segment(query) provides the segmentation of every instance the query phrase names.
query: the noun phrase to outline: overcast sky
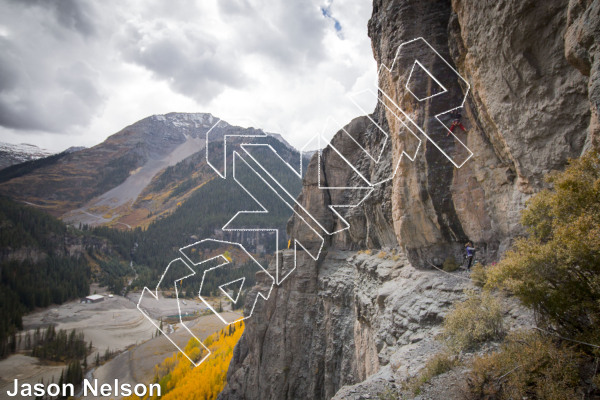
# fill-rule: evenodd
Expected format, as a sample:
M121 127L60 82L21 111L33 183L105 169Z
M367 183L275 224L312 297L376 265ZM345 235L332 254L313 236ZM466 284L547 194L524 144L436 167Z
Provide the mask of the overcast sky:
M321 131L327 117L331 116L341 124L361 114L345 95L367 88L376 89L376 67L367 33L367 22L371 13L371 0L208 0L186 1L151 0L117 0L97 1L75 0L1 0L0 5L0 142L30 143L55 151L75 145L93 146L124 127L149 115L173 112L209 112L231 123L250 118L262 129L282 133L293 145L300 146L311 136Z

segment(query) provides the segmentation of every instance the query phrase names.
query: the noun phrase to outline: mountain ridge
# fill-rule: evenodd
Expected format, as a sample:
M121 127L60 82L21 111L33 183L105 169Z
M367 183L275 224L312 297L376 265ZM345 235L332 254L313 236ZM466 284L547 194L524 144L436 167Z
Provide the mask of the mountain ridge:
M203 150L207 132L219 121L211 136L211 142L222 140L225 135L241 129L207 113L172 113L151 115L125 127L96 146L74 152L63 152L45 159L14 166L0 174L0 192L17 200L40 206L55 216L60 217L72 224L110 224L122 228L145 226L158 215L164 215L186 199L189 191L184 191L174 198L167 193L153 194L158 197L173 199L166 206L142 211L130 208L139 205L140 195L144 192L147 199L149 185L161 172ZM267 134L281 142L289 149L295 150L280 134ZM203 172L206 179L209 170ZM119 222L117 216L124 220Z
M31 144L25 143L15 144L0 142L0 170L13 165L46 157L52 154L50 151Z

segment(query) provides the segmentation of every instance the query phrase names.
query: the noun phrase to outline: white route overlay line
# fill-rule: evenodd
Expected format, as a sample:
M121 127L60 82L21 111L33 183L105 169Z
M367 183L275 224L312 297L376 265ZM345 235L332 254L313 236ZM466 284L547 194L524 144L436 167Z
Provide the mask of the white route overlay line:
M423 101L428 99L448 92L448 89L431 74L428 69L423 66L418 60L415 60L411 69L409 76L405 85L405 88L419 101ZM417 65L434 81L444 90L434 94L423 98L419 98L409 87L409 84L416 65Z
M237 279L228 283L220 285L219 288L234 304L237 303L237 302L242 291L242 289L246 279L246 277L242 277L242 278ZM238 291L236 298L234 299L230 296L224 288L224 287L239 281L241 281L240 288Z
M380 181L370 183L374 186L377 186L393 179L395 176L400 166L403 157L405 156L412 162L414 162L422 143L422 139L414 132L406 122L385 104L380 98L376 99L393 114L394 118L402 124L414 137L419 142L412 156L403 149L394 169L392 175L387 178ZM377 95L369 90L358 92L348 96L350 99L367 117L385 136L385 139L379 155L376 159L369 154L367 150L363 147L350 135L346 132L347 134L375 163L379 163L386 149L386 145L388 145L389 134L374 121L369 113L362 108L354 98L360 95L369 94L377 98Z
M422 142L404 121L397 116L398 121L402 123L415 137L420 142L413 156L403 151L397 163L393 173L390 177L375 184L370 183L351 162L347 160L339 150L334 145L330 143L330 147L351 167L354 172L358 174L365 183L365 186L341 187L325 186L321 185L321 176L322 174L320 161L322 153L321 148L317 152L319 158L318 167L318 188L323 189L367 190L368 191L357 203L351 204L334 204L328 206L339 219L344 226L340 229L330 232L317 220L315 219L301 203L297 201L297 198L289 193L286 189L254 156L248 151L248 147L253 146L264 146L269 148L281 158L271 146L262 144L242 144L240 147L245 151L246 155L254 161L262 170L266 174L287 194L289 198L294 204L305 212L322 231L329 235L332 235L343 231L349 229L350 225L348 221L334 208L339 207L344 207L349 208L358 206L364 202L373 191L375 186L391 179L395 176L402 160L405 155L413 162ZM370 156L366 150L356 142L348 132L343 127L341 130L363 149L366 154ZM322 135L318 135L319 143L321 145ZM304 220L300 214L294 211L296 215L300 217ZM378 163L381 158L381 153L376 162ZM377 126L380 130L385 133L378 125ZM388 136L386 133L386 141ZM252 196L255 201L257 200Z
M307 249L296 238L294 242L302 247L313 260L317 260L324 245L324 238L305 220L303 215L296 213L292 204L284 199L279 192L238 153L234 151L233 156L234 179L252 198L264 211L239 211L232 219L231 218L223 228L223 231L235 217L241 213L268 213L268 211L244 185L238 181L235 175L235 167L237 160L242 162L266 185L270 188L272 192L298 216L306 224L308 228L314 232L316 236L320 238L321 243L315 256ZM286 193L289 198L294 197L249 153L245 147L246 145L241 146L246 153L273 181L277 183L280 188ZM275 257L276 263L276 281L279 286L283 281L296 267L296 253L294 267L284 277L280 279L280 270L279 257ZM238 229L236 230L257 231L263 231L267 230L276 232L276 252L279 252L279 229L272 229L256 228L254 229ZM310 213L306 212L313 220L320 227L322 226L314 219ZM256 143L250 145L258 146ZM275 150L271 147L274 152Z
M205 143L206 158L207 162L211 167L221 178L226 179L227 173L227 137L235 137L258 138L264 138L268 137L267 133L258 135L224 135L223 140L223 173L220 172L217 167L213 165L210 161L209 156L209 137L213 129L217 128L219 124L222 120L220 118L206 133L206 145Z
M206 159L209 165L222 179L226 179L227 175L227 138L231 137L248 138L266 138L270 135L262 130L263 129L253 128L262 132L264 134L250 135L245 135L241 134L237 135L224 135L223 140L223 173L220 172L216 166L212 164L209 158L209 138L212 131L217 128L220 122L227 123L219 119L206 133L206 141L205 145ZM286 161L275 151L274 153L300 178L302 178L303 164L303 152L299 151L299 170L293 167ZM257 126L252 119L246 118L247 121L251 121L251 127ZM252 143L244 143L240 145L246 145ZM267 143L263 144L267 146Z
M234 151L232 154L233 160L233 179L254 201L262 210L240 210L220 229L230 232L234 231L249 232L275 232L276 254L279 250L279 230L275 228L229 228L229 226L239 215L248 214L268 214L269 210L253 195L251 191L238 180L236 173L236 160L240 157L238 152ZM244 160L240 158L256 175L260 178L256 171L249 166ZM278 259L276 256L277 270L277 274L279 270ZM261 266L265 270L267 269ZM278 278L277 281L279 283Z
M208 308L226 325L242 321L252 316L257 301L259 296L265 300L269 299L275 280L271 274L244 248L244 246L238 243L223 240L211 239L204 239L189 245L181 248L180 251L186 259L196 267L198 267L205 263L219 258L223 260L222 264L204 270L199 292L199 297ZM184 251L185 249L194 247L207 242L219 243L238 247L243 250L246 255L272 280L267 296L264 296L261 291L257 294L250 312L247 317L242 317L233 321L226 321L204 298L201 294L206 273L210 272L229 264L233 261L228 260L223 254L220 254L196 263L193 262ZM219 286L226 286L241 279L245 279L245 277L235 279ZM180 279L183 280L194 274L192 274ZM178 302L179 307L179 298L177 298Z
M298 216L302 218L304 222L308 222L303 217L303 216L296 212L293 207L289 202L289 200L298 207L303 210L322 231L330 235L349 229L349 224L335 209L331 208L333 212L337 215L346 227L342 229L333 232L329 232L317 219L312 216L300 202L298 202L296 197L289 193L283 185L261 164L252 155L248 150L246 146L261 146L258 144L241 145L247 156L253 160L262 170L266 174L279 186L279 188L285 192L289 199L288 201L284 200L281 196L278 195L294 212ZM365 189L369 190L368 194L358 203L355 205L359 205L374 189L370 186L364 187L357 187L343 188L346 189ZM278 192L272 188L272 186L261 178L276 194ZM319 186L320 189L332 189L321 187ZM320 162L319 164L319 177L320 175ZM252 167L248 165L252 170L256 172ZM275 151L271 146L271 150L275 152ZM317 151L320 155L320 150ZM330 205L329 207L334 207Z
M138 301L137 308L161 333L165 337L195 366L199 365L209 357L211 353L209 349L191 332L182 319L182 317L178 293L177 283L190 276L195 275L194 270L190 268L188 264L181 258L178 258L171 261L160 278L154 293L145 286ZM160 301L159 296L159 288L164 278L172 264L179 261L192 272L188 275L177 279L173 282L177 298L177 304L179 315L179 319L181 324L189 333L192 338L199 342L202 347L207 353L200 361L196 361L192 358L176 343L169 336L156 322L148 313L146 313L142 307L142 302L146 293L151 296L151 300Z
M378 91L396 108L402 113L404 117L410 121L419 131L422 134L457 168L461 168L473 155L472 151L439 119L440 116L446 114L463 107L470 89L470 84L442 57L422 36L403 43L399 46L392 64L389 68L384 64L381 65L379 73L385 72L391 74L397 62L399 54L404 46L421 40L428 48L436 54L438 58L444 62L449 69L453 71L458 78L465 84L467 88L459 105L437 114L435 117L440 124L466 149L469 155L462 163L458 164L451 157L414 121L410 117L385 91L378 87ZM429 71L419 62L420 67L430 76L435 76ZM447 90L427 97L424 100L443 94L447 93ZM434 79L442 88L446 88L435 78ZM417 97L409 89L409 91L417 100L422 101ZM387 106L385 107L397 117L397 115Z
M328 205L344 227L330 233L267 169L251 153L250 149L258 146L267 148L301 179L303 170L303 152L310 142L300 149L300 168L297 172L269 143L239 143L245 157L237 151L232 151L233 180L252 198L261 210L240 210L222 227L222 231L236 231L275 232L276 242L276 253L279 252L279 230L275 228L230 228L229 225L241 214L266 214L270 212L236 176L236 163L242 162L282 201L292 210L296 217L303 221L321 242L317 249L308 249L297 238L293 238L294 266L284 277L280 276L279 257L275 257L276 263L276 274L275 278L239 243L213 239L204 239L188 246L182 247L180 251L188 262L197 267L209 261L221 258L224 262L214 267L204 270L199 293L200 298L226 325L252 317L259 296L268 301L275 283L279 286L297 267L298 250L301 249L314 260L318 260L324 247L325 240L323 234L332 235L349 229L350 225L335 208L349 208L358 206L364 202L377 186L394 178L405 155L410 161L414 161L422 145L422 141L417 132L426 137L458 169L474 155L438 117L463 107L470 88L468 83L424 38L420 37L403 43L399 46L390 68L382 64L379 72L391 73L396 65L402 46L421 41L445 63L467 87L460 104L434 116L437 120L469 153L468 157L458 165L385 91L378 87L379 96L368 89L348 96L351 102L364 113L384 137L379 154L373 155L343 128L340 129L376 164L380 163L386 151L391 151L390 136L355 99L359 96L374 96L396 120L412 134L418 143L412 155L403 149L390 176L376 182L371 182L330 141L329 146L360 178L366 186L338 187L321 186L321 165L323 132L317 136L319 142L317 175L318 188L324 190L362 190L367 192L359 201L349 204ZM256 296L249 315L231 322L226 321L201 295L205 276L208 273L231 263L223 254L195 263L188 256L183 250L206 242L211 242L237 246L273 280L266 296L259 292ZM405 86L409 93L420 102L450 92L418 59L415 59ZM416 65L420 67L443 91L420 99L408 86ZM206 133L206 161L221 178L227 179L227 137L237 137L253 139L269 137L266 133L254 135L223 135L223 174L209 161L209 135L223 121L219 119ZM180 322L193 338L197 339L182 321L177 284L196 273L181 257L170 262L158 283L155 293L145 287L143 293L148 292L158 301L158 288L172 263L179 260L193 272L174 281ZM242 277L217 286L234 304L238 301L246 278ZM235 301L223 288L240 281L241 283ZM208 353L203 359L196 363L166 335L169 340L197 367L210 356L210 351L201 343L203 347ZM157 324L140 307L142 296L137 307L159 330ZM251 160L264 174L260 174L244 157ZM384 97L393 107L384 102ZM285 199L280 192L285 193Z

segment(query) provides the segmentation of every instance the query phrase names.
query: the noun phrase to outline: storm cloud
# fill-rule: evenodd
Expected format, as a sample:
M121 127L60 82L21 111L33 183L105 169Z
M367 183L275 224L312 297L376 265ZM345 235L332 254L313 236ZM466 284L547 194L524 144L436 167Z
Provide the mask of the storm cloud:
M83 4L68 0L51 2L26 0L3 3L0 13L0 125L10 128L59 132L68 127L86 125L99 109L105 99L101 85L100 72L94 68L95 58L91 52L94 47L86 48L86 42L90 41L96 29L92 23L91 10Z

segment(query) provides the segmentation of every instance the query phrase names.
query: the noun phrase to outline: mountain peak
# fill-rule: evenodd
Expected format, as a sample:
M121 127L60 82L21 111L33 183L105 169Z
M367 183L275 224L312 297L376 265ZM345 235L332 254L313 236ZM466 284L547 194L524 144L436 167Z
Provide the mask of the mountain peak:
M46 157L52 154L52 152L27 143L15 144L0 142L0 169L6 168L6 167L24 162Z
M170 112L165 114L156 114L143 119L133 124L132 126L152 124L158 123L170 127L174 127L186 134L190 134L189 130L203 129L203 130L212 128L215 123L219 122L222 128L230 126L235 127L235 124L231 124L226 121L214 116L210 113L197 113L175 112ZM258 127L251 127L263 132L267 135L273 137L285 145L288 149L296 150L281 134L277 133L266 132L262 129ZM196 133L190 133L195 137Z
M177 120L182 121L186 121L202 123L213 123L219 119L215 117L210 113L198 113L176 112L171 112L164 114L157 114L150 117L158 120L162 120L173 121Z

